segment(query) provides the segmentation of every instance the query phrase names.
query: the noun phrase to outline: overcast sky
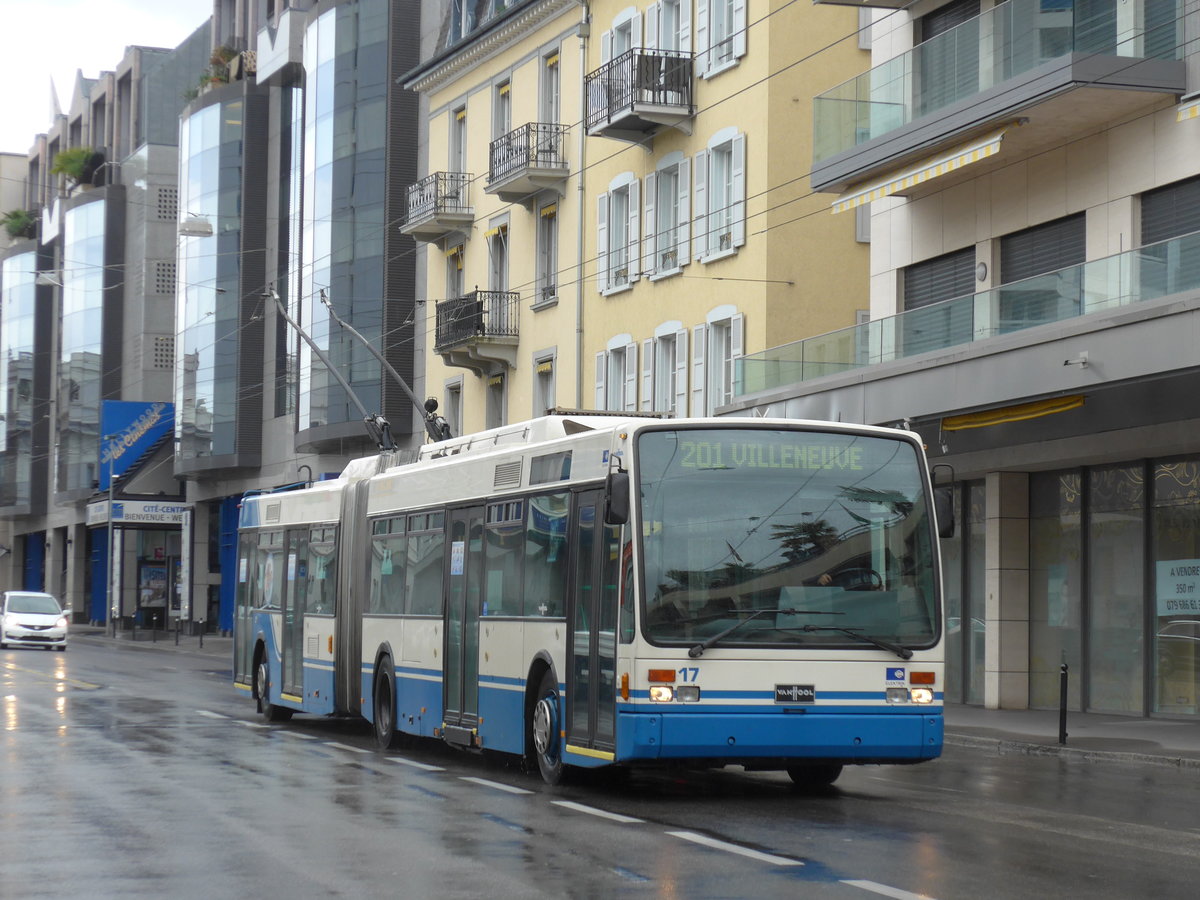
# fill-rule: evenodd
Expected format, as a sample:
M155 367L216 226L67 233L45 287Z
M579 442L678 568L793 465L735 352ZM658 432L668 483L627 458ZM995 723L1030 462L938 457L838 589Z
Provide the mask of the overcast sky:
M92 79L102 71L115 69L128 45L175 48L212 14L213 0L0 0L0 34L6 58L6 82L0 89L0 151L26 154L38 133L47 131L51 123L51 81L56 89L62 113L68 111L77 70Z

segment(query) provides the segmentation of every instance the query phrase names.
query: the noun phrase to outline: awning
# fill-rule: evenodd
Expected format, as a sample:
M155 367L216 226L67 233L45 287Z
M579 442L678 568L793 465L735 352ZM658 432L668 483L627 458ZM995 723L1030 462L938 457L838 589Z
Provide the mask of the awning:
M962 415L944 417L941 421L941 430L946 431L965 430L1027 420L1068 411L1084 406L1085 399L1083 395L1069 395Z
M924 161L916 166L892 175L863 187L845 192L832 203L833 213L843 212L872 201L880 199L991 156L998 152L1003 135L1014 125L1010 124L960 146L949 152Z
M1181 122L1200 117L1200 99L1199 99L1183 105L1177 110L1177 122Z

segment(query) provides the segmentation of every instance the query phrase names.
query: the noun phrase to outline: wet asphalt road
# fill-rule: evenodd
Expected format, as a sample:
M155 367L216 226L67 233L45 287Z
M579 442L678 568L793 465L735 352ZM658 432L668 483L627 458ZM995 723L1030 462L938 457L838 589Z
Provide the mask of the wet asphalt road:
M80 641L64 654L30 650L0 650L0 898L463 897L893 898L1195 897L1200 879L1200 780L1195 770L994 755L954 747L940 760L923 766L849 769L834 789L814 794L795 791L784 774L727 772L636 774L626 779L592 777L552 790L505 761L453 752L429 742L387 754L376 753L362 724L298 717L288 724L265 726L230 685L227 665L210 656Z

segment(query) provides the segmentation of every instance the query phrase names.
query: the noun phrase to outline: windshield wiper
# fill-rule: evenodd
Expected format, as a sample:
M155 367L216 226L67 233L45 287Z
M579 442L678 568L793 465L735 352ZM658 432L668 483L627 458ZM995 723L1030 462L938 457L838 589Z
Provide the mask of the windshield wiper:
M913 656L913 650L892 642L859 632L859 630L834 626L826 626L807 624L799 627L803 632L826 631L835 631L895 654L902 659L907 660Z
M690 648L688 654L690 658L699 658L704 651L717 643L752 620L765 613L774 613L786 615L839 615L844 614L839 612L788 609L760 608L750 613L750 615L724 630L706 639L702 642Z

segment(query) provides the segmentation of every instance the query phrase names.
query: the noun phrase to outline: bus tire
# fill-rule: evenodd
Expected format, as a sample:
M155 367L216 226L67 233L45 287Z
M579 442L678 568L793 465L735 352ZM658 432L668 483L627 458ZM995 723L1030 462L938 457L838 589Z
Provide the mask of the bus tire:
M376 746L380 750L387 750L397 746L397 739L395 705L396 701L394 668L389 656L383 656L377 668L373 691L373 721Z
M787 773L797 786L805 788L821 788L830 786L837 780L843 769L843 764L828 764L796 765L787 767Z
M269 677L269 667L265 654L260 658L256 673L255 691L257 698L257 710L266 722L280 722L289 720L292 716L292 710L274 704L269 701L270 682Z
M557 682L551 670L547 668L542 675L533 705L530 724L530 745L541 775L547 785L558 785L564 779L565 767L562 758L562 749L560 705Z

